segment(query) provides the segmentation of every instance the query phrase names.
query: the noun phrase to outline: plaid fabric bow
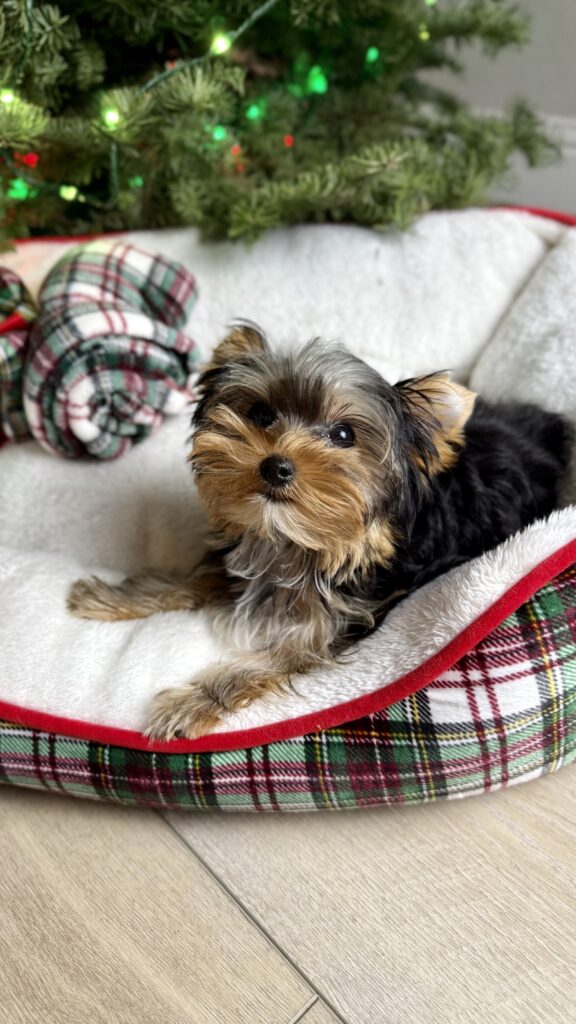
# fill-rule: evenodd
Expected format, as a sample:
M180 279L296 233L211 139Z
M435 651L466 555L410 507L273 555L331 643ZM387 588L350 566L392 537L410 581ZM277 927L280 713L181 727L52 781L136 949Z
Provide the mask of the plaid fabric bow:
M0 325L0 442L34 436L45 449L70 457L116 458L150 434L168 414L180 411L192 399L191 378L198 355L195 343L182 331L197 296L195 279L184 267L120 241L100 239L69 251L50 272L41 289L38 314L21 281L10 271L0 267L0 314L7 318Z

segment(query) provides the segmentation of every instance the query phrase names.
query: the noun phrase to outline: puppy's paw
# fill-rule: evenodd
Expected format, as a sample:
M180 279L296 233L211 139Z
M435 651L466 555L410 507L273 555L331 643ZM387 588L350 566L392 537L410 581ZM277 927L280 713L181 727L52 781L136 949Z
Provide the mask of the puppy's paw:
M239 664L220 664L208 667L187 686L164 690L157 694L152 703L146 733L150 738L158 740L170 740L178 737L193 739L206 735L219 723L223 714L236 712L268 693L281 691L288 679L285 673L278 673L256 662Z
M131 616L122 613L122 608L115 588L94 576L88 579L81 579L72 584L67 597L67 609L72 615L81 618L103 621L114 621Z
M220 714L224 709L201 687L191 686L169 688L158 693L153 700L148 719L148 723L145 733L150 739L164 741L180 738L195 739L211 731L220 722Z

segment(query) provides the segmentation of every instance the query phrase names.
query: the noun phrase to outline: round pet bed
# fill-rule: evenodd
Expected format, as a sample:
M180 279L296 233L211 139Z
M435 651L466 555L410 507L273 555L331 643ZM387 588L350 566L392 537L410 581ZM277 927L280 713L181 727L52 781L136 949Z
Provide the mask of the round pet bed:
M223 723L220 730L198 740L151 744L143 734L147 704L155 691L184 681L220 652L203 614L174 613L135 623L84 623L66 616L64 596L72 579L97 571L111 581L145 564L168 568L197 560L204 525L185 463L189 416L179 416L118 462L97 465L54 458L32 443L5 446L0 453L0 626L0 781L131 804L204 809L299 810L410 802L482 792L555 770L576 757L576 507L570 503L576 473L569 474L562 508L480 558L427 585L395 609L380 628L334 670L295 680L294 693L257 702ZM470 211L426 216L406 235L386 236L351 227L298 228L269 235L252 249L200 243L194 231L138 233L138 244L182 261L199 278L200 298L190 328L207 353L232 316L250 316L282 342L301 341L313 334L341 338L391 380L447 367L487 398L536 400L576 420L576 343L575 332L576 231L567 223L514 211ZM47 240L24 245L4 259L34 289L67 243Z

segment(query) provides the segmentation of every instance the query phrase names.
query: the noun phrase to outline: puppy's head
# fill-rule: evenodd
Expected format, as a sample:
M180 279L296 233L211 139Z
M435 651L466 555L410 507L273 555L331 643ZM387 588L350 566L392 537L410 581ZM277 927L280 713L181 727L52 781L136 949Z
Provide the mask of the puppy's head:
M386 564L392 560L399 539L408 537L424 486L433 474L448 469L455 461L475 395L450 380L447 374L437 374L391 386L373 369L341 347L314 341L295 353L275 355L256 326L242 324L234 328L215 351L199 382L199 399L194 418L195 431L191 456L200 493L215 528L234 539L248 531L262 538L287 538L302 548L317 551L320 570L340 579L375 562Z

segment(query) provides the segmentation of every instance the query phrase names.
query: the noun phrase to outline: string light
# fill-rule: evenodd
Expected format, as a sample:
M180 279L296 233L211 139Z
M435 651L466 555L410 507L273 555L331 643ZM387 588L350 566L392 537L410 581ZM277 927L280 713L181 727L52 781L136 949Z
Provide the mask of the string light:
M421 40L426 41L430 39L430 33L427 26L425 24L421 24L419 30L419 37Z
M426 6L431 7L435 6L437 4L438 0L424 0Z
M103 119L106 124L109 128L115 128L118 124L120 120L120 114L118 110L113 108L109 108L103 111Z
M277 4L280 0L266 0L249 15L235 31L230 34L219 32L214 36L207 52L199 57L188 60L167 61L163 72L156 75L138 90L143 93L155 88L159 83L184 69L203 64L213 56L222 55L261 18ZM79 193L77 186L67 185L58 186L47 182L43 188L57 190L62 199L69 201L89 202L92 206L103 209L113 209L117 200L118 184L118 147L116 141L110 140L110 197L105 201ZM316 65L308 73L305 90L301 85L288 86L289 91L301 97L307 92L322 94L328 90L328 79L320 66ZM21 178L11 181L7 194L12 198L24 199L38 194L38 189L30 186ZM102 111L102 118L106 126L112 130L122 121L118 109L109 108ZM265 100L250 105L246 114L249 120L256 120L265 113ZM222 124L211 127L206 125L206 130L211 132L215 141L224 141L228 136L228 131ZM1 88L0 93L0 102L9 105L17 98L11 88ZM34 168L38 161L38 155L30 152L17 161ZM141 188L145 182L139 174L131 178L128 183L131 188ZM294 145L294 136L286 135L283 140L285 147L290 148ZM247 169L245 163L236 160L235 170L242 173Z
M265 106L264 101L260 101L252 103L247 109L246 112L246 116L248 120L254 121L259 120L263 115L265 111Z
M265 0L262 4L247 17L232 34L220 32L215 35L208 50L201 56L187 60L167 61L164 70L147 81L138 91L143 94L155 88L164 80L185 69L204 64L213 56L223 54L260 19L281 0ZM110 140L109 157L109 199L103 200L80 194L74 186L63 185L58 189L60 196L68 201L75 199L81 202L89 202L93 207L101 209L114 209L118 193L118 146L116 140ZM103 111L102 117L108 128L113 129L120 123L120 111L111 108ZM16 179L12 184L19 193L19 198L37 195L38 189L29 187L22 179ZM224 126L218 125L212 129L206 125L206 131L212 131L213 138L217 141L224 141L228 134ZM3 87L0 91L0 102L7 105L13 103L16 97L12 89ZM139 175L129 179L129 186L133 188L143 187L143 180ZM46 182L42 187L48 190L54 190L58 186ZM236 166L236 170L245 171L245 164ZM9 197L16 198L14 191L8 191Z
M375 63L378 59L380 55L380 52L378 48L374 46L370 46L366 51L365 56L365 63L370 64Z
M14 154L14 158L17 163L33 168L37 166L39 159L39 155L32 152L23 154L17 153Z
M319 65L314 65L310 70L307 77L307 86L309 91L314 93L321 94L325 93L328 88L328 81L326 76L322 69Z
M245 157L243 153L242 146L238 143L234 143L230 148L229 152L234 159L233 169L235 173L243 173L246 169Z
M232 45L232 40L230 36L225 33L217 33L212 40L210 47L210 52L215 55L222 55L230 49Z
M30 195L30 189L27 183L21 179L14 179L10 181L7 193L7 197L19 200L24 200Z

